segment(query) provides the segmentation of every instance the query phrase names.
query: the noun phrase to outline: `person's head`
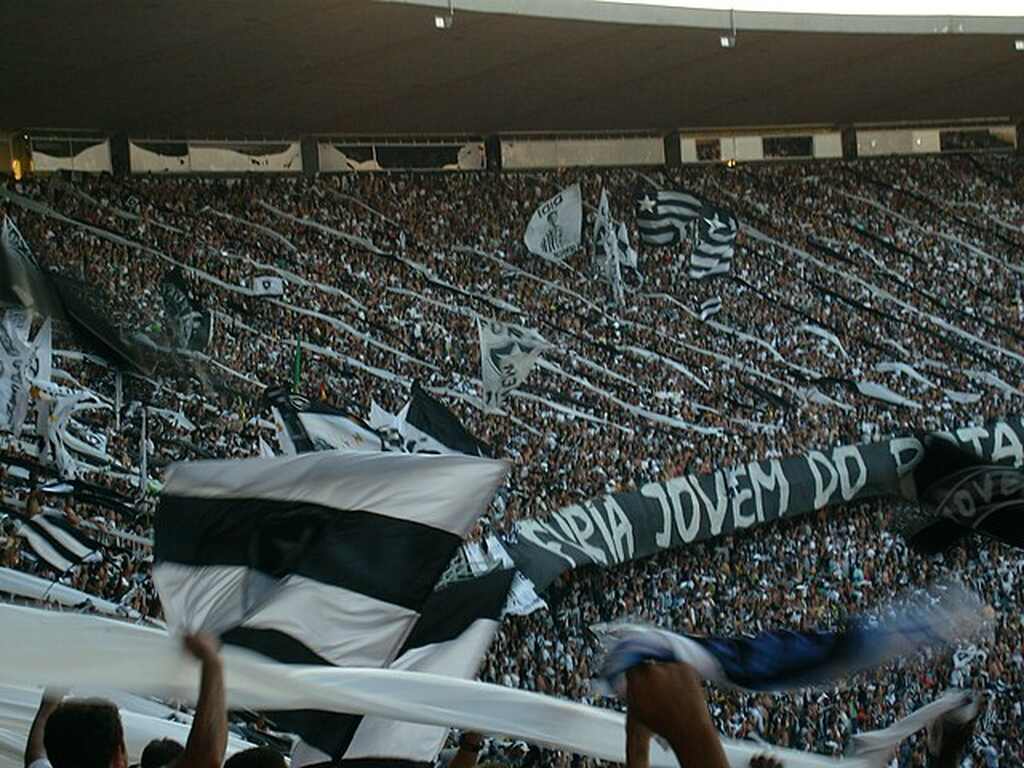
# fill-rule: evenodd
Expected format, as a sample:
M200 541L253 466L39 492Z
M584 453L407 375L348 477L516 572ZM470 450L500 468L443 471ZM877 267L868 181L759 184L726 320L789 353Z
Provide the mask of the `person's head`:
M184 750L184 746L175 740L165 738L152 740L143 750L140 761L140 768L162 768L171 764Z
M273 748L262 746L240 751L230 756L225 762L223 768L286 768L286 762L282 754Z
M118 709L113 703L102 699L69 699L60 704L47 720L44 735L44 744L48 760L54 768L127 768L127 758L122 725Z

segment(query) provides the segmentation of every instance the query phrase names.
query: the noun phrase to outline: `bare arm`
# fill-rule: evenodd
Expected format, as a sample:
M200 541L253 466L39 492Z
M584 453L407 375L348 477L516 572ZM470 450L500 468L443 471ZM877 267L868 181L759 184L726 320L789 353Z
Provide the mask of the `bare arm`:
M206 635L193 635L185 638L185 646L202 664L200 691L195 716L184 751L175 764L175 768L220 768L225 754L227 742L227 725L226 702L222 663L217 648L216 641Z
M644 664L633 668L627 674L627 700L629 713L647 728L668 741L681 765L687 768L729 768L720 737L710 717L699 678L689 666L679 663L667 664ZM630 744L627 734L627 750Z
M24 767L28 768L34 761L47 758L44 742L45 726L49 717L62 701L64 693L48 688L43 694L41 701L30 730L24 755Z
M651 731L637 719L635 715L627 710L626 725L626 768L649 768L650 760L650 751Z
M480 734L471 732L465 732L460 739L458 751L449 764L449 768L472 768L477 765L479 758L480 751L483 745L483 738Z

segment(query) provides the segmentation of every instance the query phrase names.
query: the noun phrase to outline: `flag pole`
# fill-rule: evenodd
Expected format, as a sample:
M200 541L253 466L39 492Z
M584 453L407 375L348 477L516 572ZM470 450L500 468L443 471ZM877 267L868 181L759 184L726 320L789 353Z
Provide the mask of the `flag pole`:
M147 420L148 408L144 403L142 411L139 470L139 479L140 499L145 496L146 489L147 467Z
M293 362L293 391L297 392L300 386L302 363L302 351L301 342L297 340L296 343Z

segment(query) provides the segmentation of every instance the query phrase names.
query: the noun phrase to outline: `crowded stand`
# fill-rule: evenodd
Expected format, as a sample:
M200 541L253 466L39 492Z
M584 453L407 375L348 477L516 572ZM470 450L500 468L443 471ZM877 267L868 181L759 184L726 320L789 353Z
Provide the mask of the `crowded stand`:
M38 557L12 515L3 521L2 565L118 604L138 622L164 618L151 576L153 512L167 465L181 460L252 457L281 441L263 391L289 380L294 392L368 419L374 407L397 414L417 380L513 467L471 540L515 541L517 523L610 493L820 449L977 425L1022 413L1024 391L1024 161L1008 154L953 156L654 168L571 169L541 173L389 173L229 179L49 175L8 183L0 203L43 267L86 284L90 302L120 330L144 335L156 362L150 370L121 373L60 323L53 324L53 366L62 378L117 404L88 414L88 426L102 437L103 466L60 463L42 440L0 433L0 491L5 509L57 515L101 545L107 556L62 572ZM927 650L831 687L775 695L708 688L712 719L724 735L839 757L855 734L888 726L952 686L988 692L989 704L968 754L976 767L1024 764L1024 622L1024 558L1018 548L974 538L940 556L915 553L896 530L902 502L888 498L826 509L616 566L566 571L524 615L506 615L479 673L482 680L607 707L618 704L591 689L602 650L590 627L626 616L680 632L738 635L776 628L823 629L954 576L996 610L990 638L945 653ZM641 255L620 300L595 271L589 246L559 262L538 258L521 241L526 222L545 199L578 182L591 220L603 189ZM728 275L693 281L684 269L689 246L645 247L632 215L640 189L682 189L729 207L743 224ZM535 329L548 343L536 368L496 415L482 407L477 323L490 319ZM213 316L209 340L195 349L175 354L172 324L161 289L175 275L183 278L192 302ZM594 761L494 740L482 753L483 763L581 766ZM82 479L118 495L117 508L45 490L45 483ZM924 738L903 742L891 765L924 765ZM282 296L254 296L253 279L262 274L283 278ZM703 301L722 302L714 318L699 318Z

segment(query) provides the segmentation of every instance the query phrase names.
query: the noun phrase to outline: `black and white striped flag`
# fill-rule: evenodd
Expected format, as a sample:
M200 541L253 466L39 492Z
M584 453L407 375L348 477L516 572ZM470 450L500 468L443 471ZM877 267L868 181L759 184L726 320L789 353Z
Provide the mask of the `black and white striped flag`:
M271 407L278 432L278 441L281 452L288 455L320 450L343 449L354 451L384 451L384 439L359 418L351 413L288 391L288 387L278 386L267 389L263 398Z
M636 198L636 219L641 241L647 245L658 246L676 245L684 239L686 226L700 218L704 203L698 198L685 192L667 190L645 191Z
M101 545L70 524L64 515L43 513L32 517L16 512L11 511L12 516L21 522L17 534L25 539L34 554L51 566L55 570L63 574L81 563L102 560Z
M701 304L700 311L700 319L705 322L721 311L722 305L721 297L716 296L705 301Z
M423 389L417 380L411 386L410 400L400 415L401 420L399 428L402 442L402 449L409 453L460 453L477 456L494 457L492 448L468 431L453 412Z
M738 232L738 223L736 217L729 210L705 201L698 222L698 241L691 255L689 273L692 279L702 279L715 275L730 272L736 237Z
M170 467L155 520L154 577L169 626L178 631L201 629L221 634L223 642L249 648L285 664L378 667L391 665L417 623L421 611L464 536L483 513L508 470L505 462L461 455L424 455L323 451L284 457L176 464ZM339 756L345 753L356 729L348 717L334 713L304 710L268 713L278 729L295 733L325 755Z
M512 570L493 572L482 577L456 582L433 593L425 605L415 627L390 668L398 670L442 675L463 679L473 679L498 627L514 574ZM373 717L347 716L354 735L340 758L341 765L350 765L362 760L387 760L387 765L398 766L432 765L447 738L448 728L399 722ZM331 757L301 741L292 753L292 768L328 761Z

